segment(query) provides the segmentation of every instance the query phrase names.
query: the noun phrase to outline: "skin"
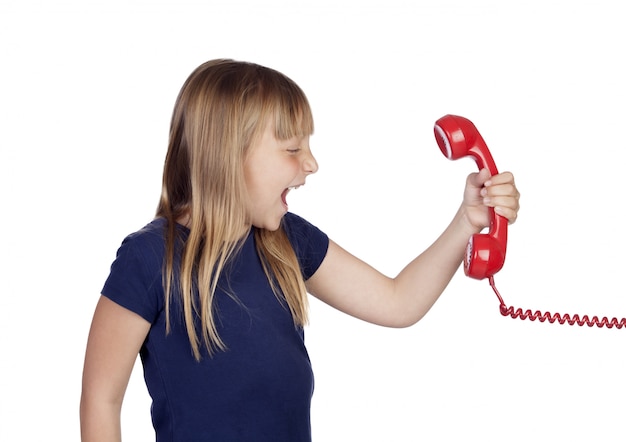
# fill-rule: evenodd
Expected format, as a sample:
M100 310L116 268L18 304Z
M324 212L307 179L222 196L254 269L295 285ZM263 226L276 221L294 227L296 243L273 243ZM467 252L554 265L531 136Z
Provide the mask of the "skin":
M278 229L281 219L288 210L285 197L290 190L305 184L306 177L318 170L318 164L311 152L308 136L302 137L295 137L288 140L279 140L275 138L272 126L268 126L262 134L259 141L252 146L246 158L244 165L244 175L248 192L248 212L252 225L270 230Z
M468 175L462 203L449 225L430 247L412 261L394 278L386 276L343 249L331 240L326 257L317 271L306 283L309 293L333 307L350 315L372 323L390 327L406 327L416 323L425 315L441 294L462 262L468 238L489 225L488 207L494 207L497 213L507 218L511 224L515 222L519 208L519 195L512 173L506 172L490 177L487 169ZM138 315L101 296L95 311L87 345L80 410L82 441L121 441L120 415L123 398L140 348L151 325ZM252 147L244 165L244 174L249 194L247 205L251 223L258 227L275 230L288 209L285 199L289 189L304 184L307 177L317 171L318 165L311 151L308 137L278 140L274 137L272 128L268 127L258 142Z

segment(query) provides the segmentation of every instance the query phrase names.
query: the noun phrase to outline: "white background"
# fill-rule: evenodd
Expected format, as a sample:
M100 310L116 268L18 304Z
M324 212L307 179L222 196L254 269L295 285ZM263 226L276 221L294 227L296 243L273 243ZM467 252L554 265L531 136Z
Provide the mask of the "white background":
M79 440L78 406L84 349L93 308L122 237L149 222L157 205L171 109L178 90L189 73L208 58L227 57L258 62L285 72L306 90L316 115L316 132L311 142L321 168L305 187L290 195L291 210L314 222L341 245L391 276L432 242L450 220L460 202L466 175L476 168L469 159L450 163L438 150L431 130L436 119L450 112L472 119L486 140L500 169L513 171L523 198L519 221L510 228L508 263L495 279L506 302L517 307L623 318L626 314L623 280L626 242L623 224L626 78L624 13L619 1L535 0L521 2L448 0L182 1L58 1L0 0L0 232L0 441ZM626 434L626 329L602 329L516 320L500 316L497 299L486 282L467 279L460 270L438 303L420 323L408 329L390 330L359 322L313 300L307 340L316 375L312 415L315 441L480 441L623 440ZM149 401L138 365L128 390L122 413L125 440L152 440Z

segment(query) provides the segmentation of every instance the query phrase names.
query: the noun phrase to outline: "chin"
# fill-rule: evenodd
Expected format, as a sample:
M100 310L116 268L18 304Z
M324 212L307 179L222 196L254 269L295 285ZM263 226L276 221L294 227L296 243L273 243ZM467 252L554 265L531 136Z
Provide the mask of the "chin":
M275 231L279 229L280 227L282 218L275 223L270 224L265 227L265 229L271 231Z
M254 227L267 230L270 231L275 231L279 229L281 224L282 219L282 215L281 217L274 220L264 220L263 222L253 223Z

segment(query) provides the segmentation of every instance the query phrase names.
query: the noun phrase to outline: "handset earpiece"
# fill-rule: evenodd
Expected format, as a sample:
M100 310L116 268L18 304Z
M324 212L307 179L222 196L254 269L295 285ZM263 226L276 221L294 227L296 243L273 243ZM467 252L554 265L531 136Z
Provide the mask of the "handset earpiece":
M477 129L471 121L463 117L452 115L447 115L437 120L434 129L434 134L440 149L445 156L451 160L467 157L472 157L476 162L479 169L487 168L492 175L498 174L498 170L486 144ZM472 235L467 246L464 261L464 271L467 276L477 279L490 278L502 268L505 260L508 222L503 216L495 214L494 208L489 208L490 222L489 232Z

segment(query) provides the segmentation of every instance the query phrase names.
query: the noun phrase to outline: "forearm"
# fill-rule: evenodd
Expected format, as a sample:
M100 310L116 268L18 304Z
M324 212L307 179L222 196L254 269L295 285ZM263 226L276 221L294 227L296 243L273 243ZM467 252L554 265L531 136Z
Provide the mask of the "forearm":
M407 265L394 279L392 296L397 307L397 327L408 326L417 322L427 313L443 292L458 269L463 259L467 243L471 235L477 232L466 219L463 206L461 207L449 225L430 247Z
M436 301L448 284L462 262L468 241L472 235L479 232L482 226L488 226L490 221L488 207L493 207L496 213L507 218L509 223L516 219L519 208L519 195L512 174L508 172L492 176L484 168L478 173L473 173L468 176L464 195L464 201L450 224L442 234L426 251L407 266L394 280L394 293L401 322L410 325L423 317Z

